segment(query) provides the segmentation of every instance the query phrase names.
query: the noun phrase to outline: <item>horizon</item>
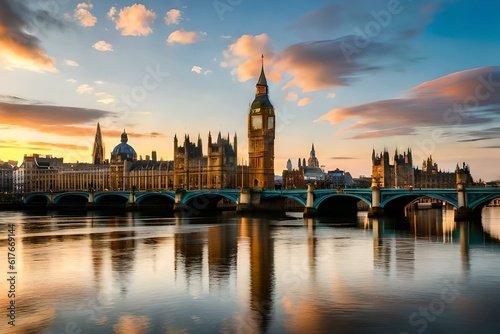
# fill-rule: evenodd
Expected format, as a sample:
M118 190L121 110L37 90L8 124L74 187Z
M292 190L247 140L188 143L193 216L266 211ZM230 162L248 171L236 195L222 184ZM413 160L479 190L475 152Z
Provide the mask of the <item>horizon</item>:
M131 144L142 158L156 150L158 159L173 160L173 136L201 136L205 154L208 133L238 134L238 162L247 160L247 117L259 74L263 54L270 99L276 111L275 174L285 169L287 160L296 168L297 158L308 158L313 142L318 160L325 170L343 169L354 177L371 175L371 153L388 150L392 159L394 151L412 150L414 167L421 168L421 162L431 156L442 171L453 171L457 164L467 163L475 180L499 180L500 144L500 66L496 65L500 47L500 29L495 23L495 15L500 9L500 3L487 1L480 7L471 0L444 1L318 1L314 3L223 1L196 3L175 0L159 3L151 1L116 3L109 1L61 1L29 3L13 0L0 0L0 160L22 162L24 155L38 154L64 158L65 162L90 162L96 126L100 123L107 159L125 128Z

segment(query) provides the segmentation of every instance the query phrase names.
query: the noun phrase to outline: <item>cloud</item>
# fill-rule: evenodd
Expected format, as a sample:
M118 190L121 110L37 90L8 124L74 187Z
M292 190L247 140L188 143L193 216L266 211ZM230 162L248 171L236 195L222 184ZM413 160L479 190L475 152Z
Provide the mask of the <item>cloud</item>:
M199 74L202 72L202 68L198 66L193 66L191 69L192 72L195 72Z
M90 86L87 84L82 84L77 87L76 92L79 94L90 94L94 92L94 88Z
M337 32L338 36L353 34L358 31L366 31L374 27L378 27L380 33L373 37L381 39L392 40L396 39L403 41L419 35L425 28L431 24L435 15L443 10L444 5L453 1L447 0L424 0L416 2L409 1L403 5L396 2L392 4L392 11L388 11L389 3L387 0L373 0L369 2L361 0L352 0L350 1L328 5L311 12L307 13L301 18L289 26L290 29L304 33L310 32L314 34L328 32L331 36L331 32ZM408 13L414 13L414 15L408 15Z
M417 133L420 128L430 127L445 128L460 127L460 131L455 135L464 136L475 133L472 129L467 130L467 126L486 124L496 121L500 115L500 67L484 67L454 73L423 83L409 90L401 97L373 102L347 107L333 109L320 117L315 121L326 121L334 125L346 123L351 124L342 131L351 132L354 139L383 137L398 135L409 135Z
M146 8L143 4L135 4L131 6L122 8L116 17L116 8L112 6L108 13L108 17L115 22L115 28L121 31L121 35L126 36L146 36L154 32L150 26L157 16L155 12Z
M167 41L168 44L172 44L176 43L183 44L192 44L200 40L201 35L203 35L203 33L184 31L182 28L181 30L177 30L173 32L168 36Z
M89 9L93 9L93 5L89 3L79 3L75 9L74 12L74 16L76 20L78 20L79 24L84 27L90 27L95 25L97 21L97 18L90 13Z
M335 98L336 97L336 93L330 92L332 93L328 93L327 96L327 98Z
M301 99L300 99L297 104L297 105L301 107L306 106L314 101L313 100L313 99L309 97L305 97Z
M261 56L265 55L266 75L269 80L276 82L281 80L281 74L277 72L273 69L273 63L274 53L271 38L266 34L254 35L244 35L239 38L226 49L223 53L225 60L221 62L221 66L225 68L232 68L231 73L237 76L238 80L242 82L246 81L259 75L262 64Z
M112 21L114 22L116 19L116 14L117 10L116 7L112 6L107 13L108 18Z
M113 51L113 49L112 45L108 43L103 40L96 42L92 47L98 51L106 52L109 51Z
M42 10L33 10L20 1L8 1L2 0L0 3L0 68L11 69L21 69L39 72L57 72L54 58L48 56L41 46L41 41L35 36L29 33L36 28L40 30L46 27L57 26L62 29L63 24L49 12ZM32 23L36 17L39 21L42 17L46 25L35 27Z
M285 98L285 101L297 101L298 99L298 94L296 92L292 91L291 91L289 92L288 92Z
M104 82L100 80L96 80L96 81L93 82L100 85L104 84Z
M35 129L40 131L44 131L54 133L62 133L58 129L62 127L72 126L85 124L90 122L94 123L98 120L105 117L112 116L112 113L103 110L43 104L37 101L29 101L23 100L19 103L13 103L2 99L0 102L0 124L16 126Z
M106 98L97 100L97 102L104 104L110 104L114 102L115 102L115 98L113 97L110 97Z
M294 44L277 53L273 51L272 41L266 33L256 36L244 35L226 49L223 53L225 60L220 63L222 67L232 68L231 73L237 76L239 81L246 81L259 75L261 63L260 58L261 54L265 55L266 74L271 81L281 81L282 77L292 78L283 86L283 90L294 86L299 88L304 92L309 92L351 85L359 75L372 73L390 65L384 65L384 59L381 55L388 57L399 57L404 58L404 47L398 44L384 43L373 41L354 57L349 52L348 46L354 46L356 37L352 35L332 40L314 41ZM394 58L390 62L395 63Z
M78 67L79 65L76 61L64 59L63 62L64 65L74 67Z
M202 74L206 75L214 72L210 70L207 70Z
M182 18L182 13L180 10L176 9L172 9L168 11L167 11L164 19L166 24L166 25L177 24L175 25L179 24L179 23Z
M65 80L70 83L75 83L78 81L75 79L72 78Z

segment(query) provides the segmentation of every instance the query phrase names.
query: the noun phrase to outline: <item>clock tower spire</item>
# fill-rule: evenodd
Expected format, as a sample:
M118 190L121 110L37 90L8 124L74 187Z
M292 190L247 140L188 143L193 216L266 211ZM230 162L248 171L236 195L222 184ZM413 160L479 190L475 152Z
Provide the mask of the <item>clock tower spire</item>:
M265 189L274 189L274 150L275 128L275 115L274 108L269 99L267 82L264 70L264 57L262 54L262 65L260 75L256 87L256 92L254 101L252 102L248 116L248 128L249 176L250 186Z

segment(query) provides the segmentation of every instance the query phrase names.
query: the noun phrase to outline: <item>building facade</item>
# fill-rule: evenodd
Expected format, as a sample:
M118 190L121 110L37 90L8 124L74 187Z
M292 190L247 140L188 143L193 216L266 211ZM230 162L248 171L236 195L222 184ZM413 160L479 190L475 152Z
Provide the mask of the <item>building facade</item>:
M256 87L256 91L255 98L251 105L248 115L248 144L249 164L248 166L250 186L265 189L274 189L274 151L275 129L275 113L274 108L269 99L267 82L264 71L263 61L261 71Z
M228 135L225 139L219 131L217 139L213 141L211 133L208 134L207 156L203 154L202 141L199 135L196 143L191 142L189 136L185 136L183 145L180 146L176 135L174 138L174 171L173 184L174 188L182 188L187 190L200 189L214 189L235 188L241 185L241 180L242 166L237 166L237 137L235 133L232 144Z
M389 158L389 154L386 149L380 154L375 154L374 149L372 152L372 186L376 186L390 188L402 188L406 187L421 188L455 188L459 175L464 184L468 186L473 185L473 180L468 165L463 164L463 168L456 167L455 172L446 172L442 171L438 168L438 164L433 161L432 156L422 162L422 169L414 168L412 164L412 153L410 148L402 154L398 154L397 149L394 156L394 164L390 164Z
M14 189L14 173L17 168L17 161L12 161L4 162L0 160L0 193L12 193Z

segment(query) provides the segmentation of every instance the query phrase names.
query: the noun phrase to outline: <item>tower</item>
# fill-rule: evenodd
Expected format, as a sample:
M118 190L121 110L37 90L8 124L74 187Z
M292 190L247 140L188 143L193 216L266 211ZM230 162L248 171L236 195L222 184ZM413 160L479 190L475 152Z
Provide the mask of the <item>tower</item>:
M315 155L315 151L314 144L313 142L311 152L310 151L310 156L308 160L308 167L320 167L319 162Z
M98 122L97 126L92 156L92 163L95 164L103 164L105 159L104 158L104 146L102 141L102 137L99 123Z
M263 56L262 54L262 64L260 76L256 85L256 91L255 98L251 105L248 116L248 130L249 174L250 186L257 187L264 189L274 189L274 150L275 128L275 115L274 108L269 99L267 82L264 71Z

